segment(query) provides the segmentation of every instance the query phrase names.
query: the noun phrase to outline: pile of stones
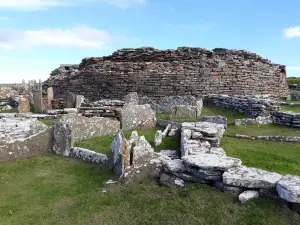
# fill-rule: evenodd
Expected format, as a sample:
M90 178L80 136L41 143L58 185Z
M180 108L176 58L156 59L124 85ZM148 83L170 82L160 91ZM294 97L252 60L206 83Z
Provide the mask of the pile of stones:
M204 103L207 105L213 105L226 108L229 108L240 112L251 118L255 118L259 116L265 117L270 115L280 110L280 106L279 101L268 99L257 98L253 96L243 96L235 95L231 96L227 95L207 95L204 99Z
M109 117L116 118L120 121L121 109L124 105L124 101L118 100L114 100L104 99L98 101L87 103L82 103L80 107L79 108L79 113L82 113L83 116L90 117L95 117L93 116L102 117Z
M173 188L183 188L186 182L194 182L208 184L216 188L221 191L228 192L233 192L239 196L239 200L243 203L253 198L259 197L286 200L294 209L299 208L300 200L300 177L291 175L287 175L283 176L277 173L267 171L256 168L243 166L241 160L236 158L228 157L223 149L218 146L219 141L224 132L224 125L206 122L200 122L198 123L183 123L181 131L181 159L176 158L164 161L164 171L160 178L160 184Z
M38 133L39 133L47 128L47 126L42 123L35 118L15 117L4 117L0 118L0 144L13 142L17 140L21 140L29 137Z

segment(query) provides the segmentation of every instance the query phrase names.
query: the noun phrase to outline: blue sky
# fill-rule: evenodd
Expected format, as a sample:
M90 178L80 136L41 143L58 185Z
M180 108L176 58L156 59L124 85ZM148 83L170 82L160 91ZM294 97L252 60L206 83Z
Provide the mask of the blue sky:
M276 0L212 0L208 1L200 0L0 0L0 83L13 82L19 82L23 79L47 79L51 71L61 64L78 63L85 57L109 55L118 48L149 46L161 49L176 48L180 46L200 47L210 49L218 47L249 50L271 60L276 63L287 65L288 71L288 76L300 76L300 0L288 0L284 2Z

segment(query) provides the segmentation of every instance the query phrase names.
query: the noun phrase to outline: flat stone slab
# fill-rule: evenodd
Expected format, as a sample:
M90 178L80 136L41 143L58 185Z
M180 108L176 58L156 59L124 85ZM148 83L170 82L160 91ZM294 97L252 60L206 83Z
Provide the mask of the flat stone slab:
M219 170L226 171L231 168L234 167L240 166L242 162L240 159L223 156L221 156L213 154L199 154L197 155L191 155L185 156L182 158L184 162L186 165L196 167L200 169L209 170Z
M222 175L221 171L214 170L210 170L194 169L188 168L187 171L195 177L198 178L206 180L217 180L215 181L221 180L222 176Z
M259 192L257 191L247 190L249 191L246 191L240 194L239 196L239 200L241 203L245 203L245 202L255 198L258 198L259 196Z
M296 203L300 203L300 177L298 176L290 175L286 175L282 177L277 184L276 189L278 193L281 198L286 200L290 202Z
M240 167L232 168L223 174L223 182L228 185L241 187L252 188L259 188L268 189L275 188L278 181L281 179L282 175L272 172L265 171L260 169L256 168L242 166Z
M176 159L180 159L179 154L176 150L162 150L159 152L158 153L164 156L166 156L170 158L171 160Z
M178 159L174 159L176 160L169 160L165 162L165 166L167 170L168 171L172 173L182 172L186 172L186 168L183 163L182 160Z

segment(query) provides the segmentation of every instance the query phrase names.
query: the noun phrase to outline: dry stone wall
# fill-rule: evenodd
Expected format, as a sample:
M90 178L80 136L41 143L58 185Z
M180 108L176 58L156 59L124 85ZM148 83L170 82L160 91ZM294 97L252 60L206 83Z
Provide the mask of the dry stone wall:
M286 77L285 67L273 63L268 60L261 57L256 54L241 50L215 49L211 51L205 49L199 48L180 47L175 50L158 50L153 48L121 49L106 57L84 58L80 65L64 65L53 71L49 79L44 84L44 88L50 87L54 87L54 93L55 97L64 96L67 91L82 95L91 100L95 100L108 98L113 99L123 99L126 94L130 92L137 92L139 96L147 96L152 99L156 100L164 96L185 95L191 95L199 97L205 94L231 94L246 95L269 94L277 96L286 96L288 92Z
M213 105L221 107L228 108L238 111L245 114L247 116L253 118L260 116L264 117L269 116L273 113L274 113L280 110L279 102L274 100L247 96L242 96L214 95L209 95L204 97L204 103L207 105Z

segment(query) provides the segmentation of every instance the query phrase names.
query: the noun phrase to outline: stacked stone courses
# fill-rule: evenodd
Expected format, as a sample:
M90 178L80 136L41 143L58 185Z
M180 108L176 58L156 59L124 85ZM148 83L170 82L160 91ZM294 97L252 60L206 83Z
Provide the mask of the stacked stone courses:
M192 95L198 97L209 94L265 95L265 94L283 97L288 94L288 87L286 81L285 67L278 64L274 64L270 61L261 57L256 54L241 50L215 49L211 51L201 48L197 48L181 47L175 50L160 50L148 48L126 49L121 49L106 57L95 57L83 59L80 65L63 65L52 73L49 79L44 83L44 87L54 87L54 92L55 96L63 96L66 91L82 95L91 100L95 100L108 98L113 99L123 99L124 95L130 92L137 92L139 96L147 96L152 99L156 100L164 96L185 95Z

